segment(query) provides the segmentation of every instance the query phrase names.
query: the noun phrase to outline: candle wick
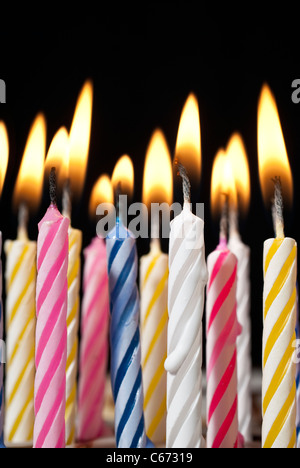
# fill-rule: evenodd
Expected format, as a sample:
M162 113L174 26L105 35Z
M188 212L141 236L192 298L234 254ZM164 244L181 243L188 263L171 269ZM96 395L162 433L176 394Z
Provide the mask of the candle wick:
M122 185L119 181L115 189L115 196L116 214L117 220L120 220L120 198L122 191Z
M283 209L283 205L282 186L280 177L276 177L272 180L274 184L274 198L273 203L272 210L274 229L277 238L284 238L284 226Z
M191 184L185 167L180 163L178 159L175 160L175 165L178 169L178 174L176 174L182 178L183 186L184 203L186 203L190 204L191 202Z
M70 179L68 178L65 183L63 191L63 197L62 201L63 211L63 216L67 217L70 221L71 217L71 208L72 210L71 201L71 188Z
M225 198L225 200L223 206L221 218L220 223L220 242L227 242L228 227L229 209L229 195L225 193L222 194Z
M28 239L28 235L27 231L29 212L28 214L28 209L27 205L23 202L22 202L19 207L18 220L18 233L17 238L20 240L26 240Z
M52 205L57 206L57 195L56 191L57 187L56 182L56 169L57 168L53 167L50 172L49 179L49 188L50 200Z

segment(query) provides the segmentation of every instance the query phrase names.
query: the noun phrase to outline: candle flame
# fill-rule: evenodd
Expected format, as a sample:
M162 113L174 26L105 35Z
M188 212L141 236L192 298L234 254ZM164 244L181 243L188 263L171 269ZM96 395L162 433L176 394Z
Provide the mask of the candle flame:
M119 184L121 188L121 194L126 195L130 198L132 197L134 188L134 169L133 164L131 158L127 155L123 155L119 160L116 165L112 177L112 181L113 189L115 192Z
M152 203L165 203L172 204L173 196L173 174L171 157L165 137L163 133L160 129L157 129L152 136L147 150L144 171L143 194L143 203L147 205L149 209Z
M15 209L18 209L21 203L25 203L31 212L35 212L38 208L41 200L43 184L44 164L46 148L46 121L43 114L38 114L32 125L27 141L24 152L15 187L13 198L13 204Z
M72 194L75 198L79 199L82 193L84 185L87 166L90 142L92 116L93 94L93 86L92 82L88 80L83 87L78 98L69 137L70 142L69 151L69 175L71 186L71 190Z
M45 175L48 179L52 167L56 167L56 172L57 186L60 191L63 189L65 183L68 178L69 168L69 136L67 131L65 127L61 127L56 133L53 138L51 143L46 157L45 166Z
M9 142L7 130L5 125L4 122L0 121L0 195L1 195L3 188L4 183L7 169L9 154Z
M179 126L178 134L175 152L175 157L185 168L192 184L199 185L201 173L201 142L200 119L198 102L196 97L192 92L188 98L183 109Z
M240 134L234 133L229 142L227 147L226 152L230 161L237 193L238 198L236 200L242 213L246 214L248 210L250 201L251 190L250 185L250 174L248 161L245 146L242 138ZM235 208L238 209L237 205Z
M237 193L235 181L231 161L224 149L220 149L217 154L214 161L212 173L211 192L211 203L212 213L214 217L220 216L227 196L228 198L229 206L235 208L237 207Z
M96 216L96 210L98 205L102 203L108 203L113 204L114 200L113 187L109 176L105 174L98 179L93 188L92 191L89 204L89 214L91 219L94 219Z
M262 89L259 101L258 110L258 148L259 172L261 188L265 204L268 206L274 197L274 184L272 180L276 177L280 177L282 186L284 202L291 207L293 196L293 181L283 134L278 111L275 98L267 84L265 84Z

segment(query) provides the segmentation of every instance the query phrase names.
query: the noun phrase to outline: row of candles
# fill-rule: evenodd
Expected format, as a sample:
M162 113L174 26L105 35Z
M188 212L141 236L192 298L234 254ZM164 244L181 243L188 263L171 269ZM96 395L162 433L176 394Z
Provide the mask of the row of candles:
M201 144L200 119L197 98L191 93L182 112L175 153L178 176L182 177L184 206L181 214L172 221L168 255L162 252L157 227L153 226L149 254L140 259L140 289L137 285L138 263L135 239L118 214L115 226L105 239L96 236L84 252L83 295L80 314L80 285L82 232L71 227L71 206L82 193L88 156L92 114L93 84L87 81L79 96L70 132L63 128L54 136L45 161L46 123L42 114L38 115L32 126L17 179L13 200L19 211L19 227L17 240L5 242L6 264L6 368L5 401L1 398L1 433L5 414L4 432L6 444L31 444L35 447L63 447L76 441L94 440L104 435L103 409L110 336L110 372L115 408L115 437L118 448L145 447L165 443L168 448L205 446L202 421L202 361L203 345L202 326L204 307L206 302L207 447L242 447L244 441L251 441L251 368L250 281L249 277L250 249L242 243L238 227L239 211L247 211L250 195L250 184L247 156L241 136L235 133L226 149L217 153L212 174L212 210L221 217L220 242L215 251L205 258L204 221L191 212L191 182L200 181L201 167ZM296 337L296 241L284 237L283 212L283 187L285 202L291 203L293 188L292 178L275 100L266 84L260 95L258 114L258 150L262 193L267 204L272 200L276 238L266 241L264 251L264 311L262 408L263 412L262 447L296 447L296 367L293 348ZM162 130L153 133L146 155L143 200L148 207L153 202L172 204L173 168L168 146ZM90 213L94 218L99 202L114 202L114 192L132 193L134 172L130 157L124 156L119 160L112 178L102 175L91 193ZM36 208L41 195L44 171L50 178L50 206L40 223L37 242L28 240L27 229L28 216ZM4 183L9 151L6 126L0 121L1 191ZM57 209L57 187L62 195L63 213ZM3 333L3 315L1 307L1 333ZM3 386L3 365L1 365L1 381Z

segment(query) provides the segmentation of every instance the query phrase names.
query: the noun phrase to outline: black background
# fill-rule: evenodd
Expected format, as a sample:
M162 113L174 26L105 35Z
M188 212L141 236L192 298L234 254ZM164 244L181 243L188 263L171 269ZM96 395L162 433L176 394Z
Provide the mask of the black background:
M238 130L242 135L246 146L251 172L251 203L248 216L241 220L241 232L244 242L250 245L252 253L251 268L252 295L253 363L258 367L261 363L262 315L262 256L264 240L273 236L271 214L264 208L260 191L257 164L257 104L262 84L267 82L275 94L295 183L294 209L286 213L286 235L299 239L299 224L296 217L299 211L298 160L300 149L300 106L292 102L292 81L300 77L300 64L297 40L298 23L297 12L290 9L283 15L282 8L263 11L262 7L250 9L243 4L239 9L230 8L228 4L221 10L219 5L196 2L156 2L93 4L74 2L66 15L62 13L63 3L58 8L54 4L22 11L17 5L13 14L1 10L0 49L0 78L6 80L7 102L0 105L0 119L5 121L8 128L10 141L10 156L8 170L0 205L2 238L15 238L17 220L11 209L11 198L21 159L31 123L39 111L44 112L47 120L47 149L59 126L70 127L78 94L85 80L91 78L94 84L94 103L89 161L84 192L81 201L73 207L72 225L83 230L85 247L95 234L95 225L88 219L88 204L92 186L103 172L111 173L121 154L128 153L134 162L136 183L134 201L141 201L143 171L146 149L153 130L159 126L164 132L173 155L181 112L188 94L192 91L197 95L200 109L203 163L201 184L194 195L193 203L204 202L206 206L205 242L207 254L214 250L218 242L218 225L210 216L209 201L211 170L214 157L219 148L226 145L232 133ZM30 220L29 232L33 239L37 237L37 223L43 215L49 203L46 188L39 211ZM139 255L148 252L149 242L138 240ZM181 202L180 192L176 191L175 200Z

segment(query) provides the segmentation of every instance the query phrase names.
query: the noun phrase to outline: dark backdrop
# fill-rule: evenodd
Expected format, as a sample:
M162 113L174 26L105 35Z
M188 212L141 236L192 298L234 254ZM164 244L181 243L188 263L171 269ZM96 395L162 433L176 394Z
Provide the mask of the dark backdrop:
M257 103L262 84L267 81L276 97L282 125L295 182L295 197L293 210L286 214L286 234L299 240L297 215L299 211L298 160L300 149L300 105L292 103L292 80L300 78L299 55L297 48L297 15L290 11L285 18L282 11L263 12L261 8L249 10L243 5L240 10L221 9L216 3L209 8L198 2L140 2L141 8L132 3L113 3L110 7L95 3L90 8L86 2L77 2L67 16L50 4L42 12L32 9L25 14L18 6L12 14L1 11L0 48L0 78L5 80L7 88L7 103L0 105L0 118L7 124L10 140L10 155L8 171L1 201L1 228L4 239L16 237L16 218L11 211L11 197L29 129L38 111L43 111L47 119L47 148L60 125L70 126L78 94L85 80L90 77L94 83L94 104L90 153L85 187L81 202L73 207L72 225L83 230L85 247L95 234L95 226L88 220L88 203L92 186L103 172L111 173L118 158L126 152L133 158L136 179L134 201L140 201L145 153L151 134L156 127L162 127L173 154L181 111L188 94L192 91L197 95L200 108L203 160L202 181L192 202L204 202L206 206L205 240L207 254L214 250L218 241L218 226L210 216L209 202L211 170L214 157L219 148L225 145L234 131L239 131L244 139L250 164L252 197L248 216L241 220L241 231L244 242L250 245L252 253L251 268L252 294L253 360L255 365L261 365L262 313L262 253L264 240L273 236L271 216L264 208L260 192L257 165ZM37 238L37 224L48 206L48 197L45 193L40 209L30 221L30 237ZM148 252L148 242L138 240L139 255ZM175 201L181 201L180 194L175 193Z

